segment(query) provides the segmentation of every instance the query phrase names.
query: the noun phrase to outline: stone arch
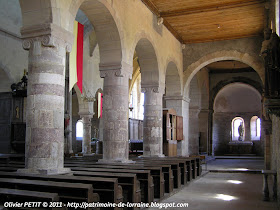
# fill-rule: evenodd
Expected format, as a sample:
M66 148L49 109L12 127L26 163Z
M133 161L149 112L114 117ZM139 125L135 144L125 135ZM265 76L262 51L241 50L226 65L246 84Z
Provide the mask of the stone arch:
M104 1L80 1L79 7L75 9L80 8L85 14L93 25L96 35L99 47L100 57L100 68L105 67L118 66L122 66L122 50L121 39L118 27L115 19L112 14L113 12L109 5ZM78 12L74 13L75 14Z
M180 96L182 95L181 80L179 73L179 71L176 64L172 61L170 61L167 65L165 77L165 83L166 93L165 91L166 96Z
M220 51L206 55L190 65L188 67L184 72L184 91L188 96L188 87L193 76L200 70L207 65L214 62L225 60L234 60L242 62L248 65L254 69L258 74L261 79L261 80L264 84L265 72L264 65L262 61L260 59L250 55L246 53L242 53L234 50L230 51Z
M239 83L241 83L246 84L252 87L261 95L262 95L263 90L263 86L261 85L257 82L249 78L245 77L232 77L232 78L227 80L221 81L214 87L212 89L210 92L210 104L209 102L210 109L213 109L214 105L214 102L217 95L221 90L230 84Z
M138 56L138 59L141 71L141 87L159 87L160 85L159 75L160 76L159 70L157 57L155 49L150 40L146 38L141 38L138 42L135 48L136 51Z
M78 9L81 9L87 16L94 27L99 45L100 55L100 67L122 67L122 59L124 50L122 50L121 40L122 40L120 33L123 30L119 30L121 23L116 16L116 12L112 8L109 2L102 0L87 1L85 0L72 0L71 2L46 0L42 3L36 0L20 0L21 11L22 13L23 25L22 32L34 31L34 28L40 32L40 28L43 34L38 35L44 35L51 32L53 28L61 27L58 32L61 33L66 32L67 36L73 32L73 25ZM33 17L31 22L31 16Z

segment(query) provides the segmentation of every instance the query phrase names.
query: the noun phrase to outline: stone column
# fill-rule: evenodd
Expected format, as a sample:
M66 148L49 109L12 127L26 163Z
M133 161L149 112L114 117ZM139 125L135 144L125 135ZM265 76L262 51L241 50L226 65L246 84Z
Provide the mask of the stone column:
M68 155L73 153L72 138L72 90L69 91L69 57L67 54L66 58L66 62L65 89L65 105L64 109L65 113L64 118L65 122L64 135L65 139L64 146L64 152L67 156Z
M64 29L53 28L50 30L46 27L40 33L39 29L32 31L38 35L52 30L51 34L35 37L31 32L26 29L22 29L22 34L24 39L23 44L23 48L30 51L29 52L28 82L26 116L27 116L26 125L25 165L25 169L17 170L22 173L58 174L69 173L70 169L64 168L64 102L65 80L65 64L66 48L69 49L69 45L63 40L57 37L68 36ZM28 34L31 38L27 38L24 34ZM73 40L72 34L68 37ZM68 43L72 43L70 40Z
M91 149L91 129L92 125L91 124L91 120L93 117L93 115L89 114L87 115L80 115L81 119L82 117L83 127L83 135L82 148L82 152L84 156L90 155L92 154Z
M142 87L142 93L143 91L145 95L144 104L144 115L143 130L144 128L143 135L143 156L149 157L152 156L163 157L163 148L162 125L162 101L163 91L161 88L157 87Z
M131 76L132 70L133 68L122 62L122 66L109 66L111 67L100 66L100 75L104 79L103 112L103 159L99 160L99 162L129 162L129 158L128 127L128 114L129 98L128 91L129 93L128 83Z

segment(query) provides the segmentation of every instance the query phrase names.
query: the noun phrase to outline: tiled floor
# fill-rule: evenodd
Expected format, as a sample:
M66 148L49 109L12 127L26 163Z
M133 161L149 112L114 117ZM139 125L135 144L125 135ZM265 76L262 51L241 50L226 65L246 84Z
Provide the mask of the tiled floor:
M180 208L167 207L168 210L177 209L204 210L260 210L277 209L277 202L266 202L262 201L262 174L234 173L214 173L210 172L202 177L190 183L179 192L160 202L163 203L175 203L175 205L179 203L188 203L188 207ZM233 169L263 169L263 160L235 159L219 159L207 164L208 169L232 170ZM160 209L158 208L148 208L151 209Z

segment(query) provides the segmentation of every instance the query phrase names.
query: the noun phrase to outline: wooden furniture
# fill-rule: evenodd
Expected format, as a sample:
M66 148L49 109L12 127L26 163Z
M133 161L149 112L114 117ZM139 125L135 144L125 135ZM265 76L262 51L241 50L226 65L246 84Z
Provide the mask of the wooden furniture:
M60 201L57 193L40 192L34 191L24 190L12 189L4 188L0 188L0 208L4 206L2 205L6 202L12 202L17 203L15 202L21 203L23 208L24 206L24 202L56 202ZM59 208L55 207L53 208L49 207L51 208L43 208L46 209L66 209L64 208Z
M15 95L11 93L0 93L0 113L1 111L0 120L0 134L1 138L0 145L0 153L10 153L15 152L20 153L24 153L25 145L25 133L26 127L24 110L25 102L25 97L21 95Z
M1 187L12 189L26 190L43 192L56 193L57 193L60 199L63 203L72 202L98 202L99 198L98 194L94 193L93 194L93 189L92 185L88 184L75 183L61 182L48 181L36 180L23 179L9 178L0 178L0 181Z
M75 170L73 173L74 176L96 177L117 178L118 180L119 185L122 186L124 199L122 200L126 203L128 202L133 203L140 203L141 201L141 194L140 183L137 179L136 174L128 173L122 173L104 172L84 171Z
M119 204L117 203L123 202L123 195L122 188L118 183L118 179L116 178L91 177L80 176L62 175L47 175L23 174L11 172L0 172L0 177L3 178L14 178L18 179L39 180L46 181L65 182L91 184L93 188L93 193L98 193L100 197L100 202L103 203L109 202ZM118 209L117 207L114 209Z
M183 140L183 119L181 116L177 116L176 111L173 109L163 109L163 152L165 156L177 156L177 141Z
M137 179L140 183L141 195L141 201L146 203L150 203L153 201L154 197L154 187L153 178L151 175L150 170L134 169L128 169L118 168L117 170L113 168L108 167L104 167L104 168L92 165L71 164L67 164L69 165L66 167L70 167L72 171L82 171L97 172L101 172L120 173L129 173L136 174L137 178ZM120 179L119 181L119 182L121 186Z

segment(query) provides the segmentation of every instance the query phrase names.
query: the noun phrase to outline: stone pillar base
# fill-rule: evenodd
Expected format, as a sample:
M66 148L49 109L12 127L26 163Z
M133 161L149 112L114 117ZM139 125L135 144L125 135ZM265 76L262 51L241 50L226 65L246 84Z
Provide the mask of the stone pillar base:
M115 163L129 163L127 164L135 163L135 161L129 160L110 160L100 159L99 158L98 163L110 164L111 162L112 164Z
M29 174L33 174L48 175L59 175L70 174L72 173L70 168L52 169L31 169L25 168L23 169L19 169L18 168L17 173Z

